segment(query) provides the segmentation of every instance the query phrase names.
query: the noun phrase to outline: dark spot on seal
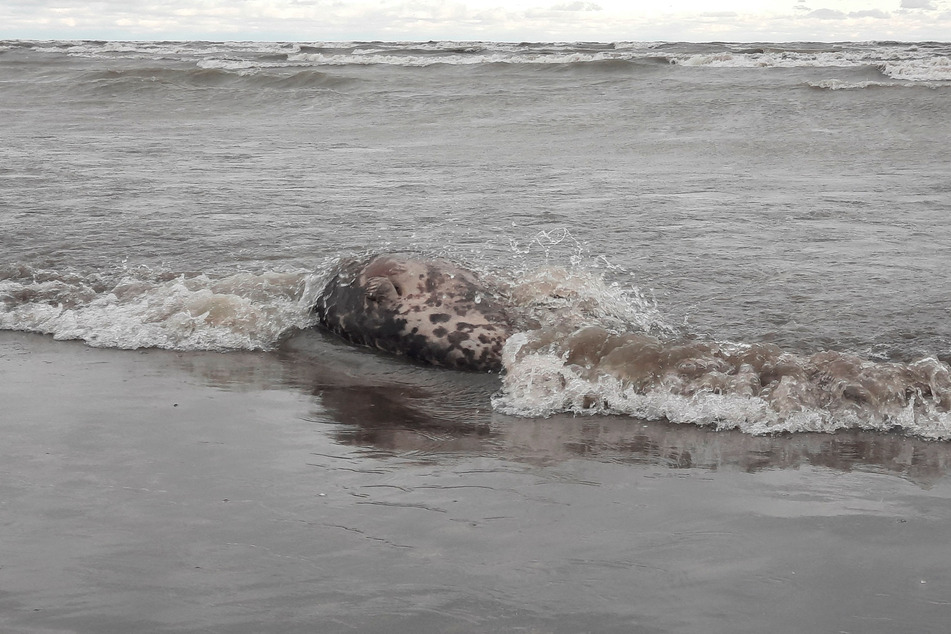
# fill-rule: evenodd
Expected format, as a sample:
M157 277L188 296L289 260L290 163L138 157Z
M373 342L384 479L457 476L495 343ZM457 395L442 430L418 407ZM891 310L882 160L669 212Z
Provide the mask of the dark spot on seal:
M433 330L433 335L440 338L444 337L447 335L448 331L446 328L442 327L437 327L437 328Z
M465 341L470 339L469 334L465 332L456 331L448 335L447 338L452 345L458 345Z
M434 313L429 316L430 322L434 324L439 323L443 323L448 322L451 318L450 314L442 313Z
M488 344L490 340L490 338L484 334L480 334L478 337L479 342L483 344Z
M472 324L465 322L459 322L456 327L456 331L463 331L471 333L477 327Z

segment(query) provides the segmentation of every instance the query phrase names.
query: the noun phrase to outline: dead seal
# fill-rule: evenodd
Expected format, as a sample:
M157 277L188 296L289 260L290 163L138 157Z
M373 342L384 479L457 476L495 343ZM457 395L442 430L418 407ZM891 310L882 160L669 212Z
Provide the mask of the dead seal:
M502 346L513 330L511 318L496 294L473 273L445 259L427 259L420 256L399 253L378 255L366 260L351 260L341 263L319 296L313 309L323 327L354 343L367 346L436 366L462 370L500 372Z

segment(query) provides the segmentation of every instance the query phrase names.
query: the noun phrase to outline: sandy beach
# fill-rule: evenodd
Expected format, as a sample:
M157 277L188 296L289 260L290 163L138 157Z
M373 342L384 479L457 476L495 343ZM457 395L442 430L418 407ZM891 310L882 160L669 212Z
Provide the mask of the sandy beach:
M951 619L951 556L945 544L951 510L948 445L873 433L760 437L620 418L514 419L486 412L478 420L438 421L426 416L426 389L359 383L352 377L316 375L291 343L273 354L105 350L30 334L0 331L0 630L13 633L256 632L937 632ZM372 353L340 349L348 363L376 363ZM491 382L478 379L473 392L492 391Z

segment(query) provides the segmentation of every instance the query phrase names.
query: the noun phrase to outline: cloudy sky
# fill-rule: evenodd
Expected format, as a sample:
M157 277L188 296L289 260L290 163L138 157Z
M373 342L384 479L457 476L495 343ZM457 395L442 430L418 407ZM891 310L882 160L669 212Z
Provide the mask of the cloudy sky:
M178 39L314 41L325 40L362 40L637 41L674 40L686 41L901 40L951 40L951 0L0 0L0 39L114 39L137 40Z

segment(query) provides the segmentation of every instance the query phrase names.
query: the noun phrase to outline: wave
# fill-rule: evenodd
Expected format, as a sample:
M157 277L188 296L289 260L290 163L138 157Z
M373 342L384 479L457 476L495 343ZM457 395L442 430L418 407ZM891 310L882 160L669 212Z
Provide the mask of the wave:
M183 87L215 87L230 84L238 79L236 75L221 70L211 69L174 69L154 67L120 70L112 69L85 73L80 77L79 84L94 85L112 88L124 84L128 86L155 85L171 85Z
M513 55L508 52L496 51L476 52L461 54L451 51L446 51L439 54L413 54L413 51L396 51L380 49L346 53L302 53L289 55L288 61L323 66L371 65L421 67L440 65L467 66L500 64L523 65L560 65L605 62L623 63L632 61L606 52L591 53L574 51L525 53L518 55Z
M936 89L951 87L950 83L928 82L919 82L913 83L898 81L880 81L868 80L852 81L840 79L825 79L825 80L805 82L808 87L831 91L846 90L882 89L893 88L921 88Z
M134 42L67 41L65 42L31 42L28 50L38 53L109 59L146 59L182 62L203 68L241 72L281 68L368 65L419 67L442 65L581 65L601 62L624 68L623 64L633 62L699 68L828 68L843 69L875 67L889 80L907 82L951 82L951 65L948 45L883 42L830 44L798 43L781 44L673 43L626 42L604 43L400 42L312 42L306 43L246 42ZM23 45L10 40L0 46Z
M505 377L502 391L492 400L496 410L506 414L538 417L561 413L582 414L626 415L644 419L713 426L755 434L814 431L827 432L850 428L884 431L897 430L927 438L951 440L951 368L932 357L908 364L875 362L830 350L804 357L785 352L775 346L734 344L698 341L665 341L638 333L617 334L593 325L575 331L545 330L515 335L507 342L504 353Z
M548 266L533 271L486 276L499 295L518 315L522 327L505 343L500 391L492 399L492 409L501 414L532 417L560 415L616 415L738 430L751 434L836 431L842 429L893 431L934 440L951 440L951 367L933 357L906 363L874 361L844 352L823 349L812 354L791 353L771 344L705 340L667 322L654 297L636 287L606 280L605 271ZM145 267L92 274L43 270L20 265L0 267L0 329L46 333L57 339L79 339L92 346L131 349L152 347L179 350L272 350L296 332L316 325L311 308L333 268L330 262L314 271L271 271L215 276L200 272L154 271Z
M951 86L951 64L938 62L933 60L907 60L902 62L893 60L872 64L858 65L835 69L835 77L805 81L806 86L828 90L854 90L904 88L924 88L937 89Z
M917 82L934 82L951 81L951 58L944 56L935 56L933 57L888 61L882 65L884 74L894 79Z
M263 72L259 69L251 69L242 71L231 68L210 66L197 68L165 68L153 67L118 70L114 69L84 73L78 79L78 90L90 90L96 93L106 92L110 94L153 90L176 89L195 90L208 89L250 88L278 90L332 90L352 83L353 79L308 68L298 69L277 69L270 72Z
M614 415L733 429L756 435L789 432L831 432L842 429L894 431L935 440L951 440L951 367L933 357L907 363L878 362L843 352L825 350L807 356L787 352L772 344L721 342L700 339L666 322L655 301L637 289L607 285L598 275L555 268L524 276L512 291L511 300L538 321L538 328L515 333L506 343L503 354L502 390L491 399L495 411L514 416L545 417L560 414L587 415Z
M755 435L788 432L831 432L841 429L897 431L929 439L951 440L951 368L934 357L907 363L876 362L838 351L822 351L809 355L796 355L771 344L720 342L698 339L664 323L655 305L639 294L615 297L598 294L597 311L590 307L592 280L564 279L564 283L526 285L536 304L555 296L567 304L548 314L537 329L517 333L508 340L503 351L503 387L491 402L495 410L506 415L541 417L563 414L586 415L617 415L738 430Z
M669 55L669 63L683 66L735 68L766 68L829 67L852 67L864 65L868 63L864 55L857 55L851 51L794 51L759 49L752 50L725 50L692 54Z
M19 330L48 334L59 340L78 339L92 346L126 349L159 348L182 350L265 350L271 348L290 332L313 325L310 309L315 276L304 272L239 273L219 279L197 272L158 272L142 268L111 275L84 275L34 269L26 266L0 267L0 329Z
M734 68L838 68L851 69L865 67L877 68L886 77L911 81L940 81L951 80L951 64L944 50L941 55L929 49L923 50L918 47L873 46L863 47L844 47L818 50L768 48L747 50L741 49L729 49L699 52L668 54L669 63L683 66Z

